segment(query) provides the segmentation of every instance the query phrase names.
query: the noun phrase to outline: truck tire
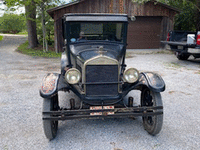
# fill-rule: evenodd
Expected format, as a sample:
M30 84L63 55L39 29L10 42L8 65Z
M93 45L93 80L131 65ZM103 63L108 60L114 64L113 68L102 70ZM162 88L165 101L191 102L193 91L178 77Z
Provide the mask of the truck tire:
M142 117L143 121L143 126L146 131L151 135L156 135L161 131L163 122L163 114L155 116L146 116ZM162 100L161 96L159 92L154 92L147 88L146 88L142 90L141 95L141 106L163 106L162 101ZM155 112L160 110L154 110Z
M44 132L47 138L50 140L54 139L56 137L58 128L58 121L44 120L43 121L43 126ZM58 96L56 93L56 95L50 98L44 98L43 103L43 112L48 111L54 111L58 110ZM50 117L50 115L46 114L44 115L43 113L43 117Z
M180 60L187 60L188 59L190 55L188 54L182 54L179 52L177 52L175 53L177 58Z

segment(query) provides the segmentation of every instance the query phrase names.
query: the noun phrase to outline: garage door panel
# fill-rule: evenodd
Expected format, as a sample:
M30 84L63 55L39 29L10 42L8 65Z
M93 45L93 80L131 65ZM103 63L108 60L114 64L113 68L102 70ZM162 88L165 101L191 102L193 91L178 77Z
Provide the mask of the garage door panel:
M161 23L162 18L163 17L136 17L136 21L135 22L131 22L130 20L128 31L128 42L127 40L128 45L127 48L132 49L146 49L159 48L160 44Z
M145 45L143 41L139 41L135 42L132 42L131 45L135 47L141 47L137 49L150 49L154 48L154 45L159 45L160 42L155 41L154 43L154 41L148 42L145 43ZM133 48L136 49L138 48ZM129 44L128 45L129 47Z

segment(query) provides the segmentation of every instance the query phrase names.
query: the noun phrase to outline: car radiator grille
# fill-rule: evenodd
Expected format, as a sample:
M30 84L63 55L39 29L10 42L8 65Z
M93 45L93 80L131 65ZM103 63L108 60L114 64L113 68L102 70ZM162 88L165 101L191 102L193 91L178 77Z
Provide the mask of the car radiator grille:
M118 94L118 65L87 65L86 68L86 95L89 96L114 96Z

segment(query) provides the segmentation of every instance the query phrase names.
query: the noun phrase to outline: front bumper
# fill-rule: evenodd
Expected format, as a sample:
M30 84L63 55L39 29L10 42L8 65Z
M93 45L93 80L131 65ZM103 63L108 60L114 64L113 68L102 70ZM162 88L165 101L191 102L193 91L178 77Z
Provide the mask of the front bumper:
M200 48L199 47L197 48L188 48L188 53L195 54L200 54Z
M119 108L111 109L91 110L87 109L73 110L63 110L53 111L43 112L43 120L50 120L54 121L63 120L84 119L93 119L112 118L125 118L130 117L145 116L149 116L162 115L163 113L163 106L149 107L140 107L136 106L138 107L133 107ZM90 115L90 113L96 113L98 112L102 112L102 115ZM107 112L114 112L114 114L110 115L106 115L109 113Z

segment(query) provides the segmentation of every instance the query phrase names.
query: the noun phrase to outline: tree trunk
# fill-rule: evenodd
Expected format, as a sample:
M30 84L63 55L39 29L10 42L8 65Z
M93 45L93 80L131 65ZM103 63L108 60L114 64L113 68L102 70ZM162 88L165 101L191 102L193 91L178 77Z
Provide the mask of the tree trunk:
M45 21L44 8L44 4L42 1L41 5L42 17L42 21L43 35L43 50L44 52L48 52L48 46L46 34L46 28ZM46 46L46 51L45 49Z
M197 16L196 20L197 18L196 26L196 30L197 32L200 31L200 10L198 9L197 12ZM200 1L197 1L196 5L197 3L197 7L200 8Z
M27 25L28 36L29 48L33 48L37 47L37 37L36 22L36 7L33 1L29 4L30 5L25 6L26 15Z

